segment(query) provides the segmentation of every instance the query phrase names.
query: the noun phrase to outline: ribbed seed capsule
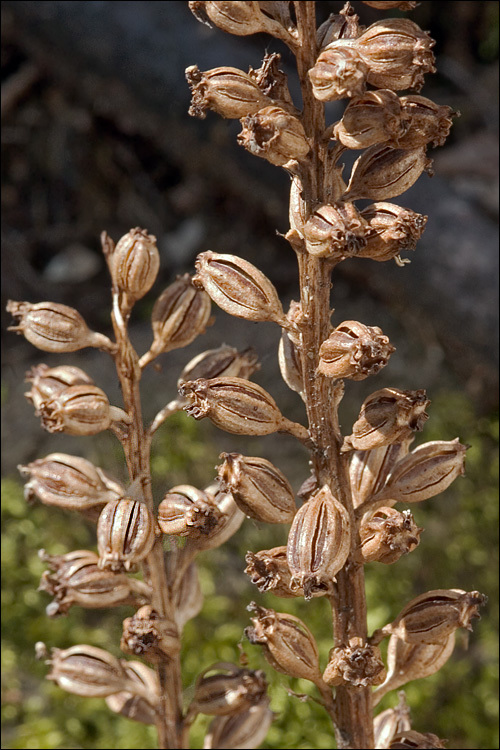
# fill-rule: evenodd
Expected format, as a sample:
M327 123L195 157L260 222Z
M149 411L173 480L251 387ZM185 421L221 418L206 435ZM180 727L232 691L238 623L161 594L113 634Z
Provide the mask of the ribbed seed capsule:
M31 390L25 394L27 398L37 410L42 403L53 398L62 391L69 386L78 385L93 385L94 381L82 369L72 366L58 366L51 368L44 364L40 364L33 367L26 374L25 380L31 384Z
M189 2L189 6L197 20L210 26L212 23L223 31L239 36L244 36L261 32L267 33L289 42L293 41L293 35L287 29L291 23L284 25L288 14L285 9L278 8L278 22L272 19L272 8L265 7L269 15L262 13L259 2L253 1L244 1L232 2L207 0L206 2L194 0ZM276 6L275 2L267 5Z
M345 201L354 201L360 199L367 199L385 201L400 195L411 187L425 170L432 177L432 160L426 156L425 148L403 149L396 149L384 144L370 147L358 158L353 166L347 192L341 197Z
M279 344L278 355L280 371L283 379L290 389L298 393L303 397L304 384L301 358L296 344L287 330L283 329Z
M312 213L303 228L303 234L306 241L306 248L309 253L317 257L340 259L357 255L366 244L367 238L372 230L353 204L341 202L334 204L326 204L319 207Z
M412 438L403 442L364 451L353 451L350 458L349 470L351 490L354 508L357 508L384 486L388 476L399 459L408 454L408 448Z
M140 693L140 695L129 692L120 692L109 696L105 698L106 703L111 710L133 720L147 724L154 724L157 718L156 709L159 703L160 691L158 679L155 672L143 662L120 660L128 679Z
M137 227L132 229L119 240L109 257L110 268L113 280L118 289L128 295L131 302L141 298L148 292L155 282L160 267L160 259L155 236L148 234L146 230Z
M253 321L273 321L288 328L288 323L276 290L268 278L254 266L247 261L234 255L218 254L211 251L207 251L198 255L195 265L198 273L194 278L194 283L205 290L213 301L226 312L237 317Z
M186 548L190 548L199 551L209 549L214 549L225 543L241 526L245 518L244 513L239 509L230 493L224 493L219 491L217 486L214 484L204 489L207 493L213 495L217 507L221 514L219 521L210 534L198 536L192 539L188 537Z
M195 715L199 713L220 716L232 715L248 709L251 705L259 704L266 694L267 684L264 672L260 670L255 671L242 668L230 663L218 662L202 671L197 678L193 700L188 710L188 715ZM208 674L211 672L219 672L216 674Z
M217 717L210 723L203 745L204 750L231 750L235 748L242 750L249 750L260 746L265 738L274 718L274 714L269 708L269 698L264 698L260 703L234 715Z
M206 109L213 110L224 118L238 119L254 113L263 108L272 104L272 100L262 92L258 85L249 75L238 69L230 67L219 67L203 72L195 65L187 68L185 72L188 83L191 90L192 100L189 111L190 115L202 119L206 118Z
M277 612L251 603L247 609L256 613L256 617L251 618L253 626L245 628L245 634L251 643L262 645L265 657L274 669L291 677L304 678L316 683L323 683L320 672L318 647L313 635L300 619L292 615Z
M292 160L300 162L306 158L310 150L310 146L303 127L299 119L280 107L273 106L263 108L254 114L241 119L242 130L237 139L238 143L251 153L264 159L277 166L284 166Z
M364 563L377 561L386 564L391 564L397 561L401 556L410 552L418 546L420 534L423 530L417 526L410 511L406 510L401 513L389 507L382 507L373 513L369 513L363 518L359 528L359 532L361 545L360 550L361 559Z
M437 146L444 145L452 124L452 117L458 115L450 107L438 105L428 98L416 95L400 97L401 113L407 124L406 131L397 141L398 148L413 148L424 147L430 144Z
M399 90L412 88L418 90L423 86L425 73L435 72L434 64L435 60L432 49L435 43L427 32L422 31L417 24L407 18L389 18L372 24L355 42L356 49L368 68L367 82L378 88Z
M30 503L37 498L46 505L55 505L62 508L77 510L84 510L99 505L104 505L108 502L117 498L124 494L124 487L101 469L95 466L89 461L80 457L61 453L53 453L41 459L36 460L27 465L19 465L18 469L23 477L29 477L29 481L25 485L25 499Z
M425 390L409 391L404 391L393 388L385 388L375 392L364 401L358 419L354 425L352 435L345 438L341 451L358 450L366 450L404 441L411 437L414 431L421 431L428 417L425 409L430 402L427 398Z
M435 749L446 748L448 740L442 740L433 733L421 733L410 729L396 735L388 747L391 750L431 750Z
M213 495L189 485L179 485L169 490L158 507L158 525L164 534L186 537L193 539L209 535L215 530L220 521L223 514L217 506Z
M250 347L240 352L233 347L224 344L217 348L205 351L193 358L182 371L176 384L179 389L183 383L201 378L210 379L216 377L238 377L247 379L260 368L256 351Z
M363 687L380 684L385 680L386 671L379 648L366 643L359 637L349 639L349 645L336 647L330 650L328 664L323 674L323 680L328 686L348 685L355 687Z
M65 650L54 648L48 661L51 666L47 679L54 681L60 687L68 692L85 697L104 697L123 690L129 686L129 681L119 660L103 649L86 645L77 645Z
M373 231L367 238L366 246L360 250L359 257L366 257L381 262L394 258L399 266L409 261L404 261L399 258L401 252L414 250L418 240L424 231L428 217L388 202L378 202L370 205L360 213Z
M336 574L343 566L349 553L351 538L350 518L348 512L333 495L329 487L325 485L297 511L289 534L287 546L287 557L292 576L292 588L296 585L303 587L305 599L309 599L316 590L330 590Z
M366 86L366 82L369 69L356 48L352 40L340 40L327 45L320 54L314 66L308 72L315 98L323 102L363 95Z
M388 337L383 334L380 328L367 326L355 321L345 321L339 324L322 344L319 351L319 362L317 370L320 374L335 378L349 378L353 380L362 380L370 375L375 374L386 365L390 356L396 350L389 342Z
M239 508L248 516L256 520L268 523L291 523L296 511L294 496L291 486L286 478L271 462L259 457L248 457L235 453L221 453L220 458L224 459L224 463L218 467L218 473L223 491L231 493Z
M179 278L165 289L155 303L152 313L153 342L149 351L139 360L142 368L160 354L179 348L187 346L199 335L205 332L206 328L210 323L211 302L209 297L202 289L196 288L189 274L185 274Z
M76 385L65 388L55 395L52 399L40 403L36 413L41 419L42 427L49 432L63 432L67 434L81 436L94 435L109 428L114 421L129 423L130 419L127 413L117 407L111 406L105 392L93 385Z
M291 590L291 573L288 564L286 552L288 548L284 545L267 550L262 550L256 553L247 552L245 559L247 566L244 571L250 578L252 582L257 585L259 591L264 592L270 590L275 595L284 598L291 598L296 596L303 595L303 590L301 593Z
M151 663L163 662L179 653L181 646L176 623L160 616L149 604L140 608L132 617L126 618L123 622L123 630L120 647L124 653L141 656Z
M405 699L405 694L403 690L398 693L399 702L396 706L383 711L376 716L373 721L374 731L375 747L379 750L386 750L395 736L400 733L411 729L410 712Z
M118 571L122 570L129 571L134 568L136 564L147 556L153 546L155 539L156 522L151 512L144 503L128 498L121 499L109 502L102 511L97 526L97 539L100 567Z
M197 420L208 416L213 423L222 429L233 434L258 435L265 435L277 432L289 432L304 441L308 439L308 431L301 425L292 422L282 415L278 407L270 395L261 387L242 378L221 377L208 380L200 379L184 383L179 390L180 394L188 399L189 404L183 409Z
M388 141L396 140L403 135L404 127L401 121L401 109L399 97L392 91L388 90L367 91L361 96L351 100L344 112L342 118L333 129L333 137L348 149L362 149Z
M79 312L73 308L62 304L51 302L42 302L35 304L24 302L8 301L6 308L15 318L20 318L16 326L9 326L8 330L21 334L32 344L43 351L62 353L74 352L86 347L94 347L113 352L116 348L109 338L101 334L90 330Z

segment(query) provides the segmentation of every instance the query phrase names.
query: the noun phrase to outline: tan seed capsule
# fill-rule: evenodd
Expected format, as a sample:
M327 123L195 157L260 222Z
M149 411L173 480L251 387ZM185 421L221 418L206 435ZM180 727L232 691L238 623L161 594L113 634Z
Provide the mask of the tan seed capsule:
M26 374L25 380L31 384L31 390L25 394L27 399L33 404L36 410L44 402L54 397L68 386L77 385L93 385L94 381L82 369L72 366L58 366L51 368L44 364L40 364L33 367Z
M129 572L134 566L148 555L155 541L156 522L151 512L144 503L128 498L121 499L109 502L102 511L97 526L97 539L100 567L118 571L124 570Z
M360 213L367 220L373 232L367 239L366 246L359 252L359 257L366 257L381 262L395 258L397 265L403 265L407 261L401 261L400 252L414 250L418 240L424 231L427 221L427 217L396 205L384 202L378 202L370 205Z
M118 289L128 295L130 301L135 301L141 298L148 292L155 282L160 267L160 259L155 237L148 234L146 230L137 227L132 229L119 240L109 258L110 267L113 280Z
M211 485L204 490L208 493L213 495L215 502L221 514L219 521L210 534L200 536L196 538L192 539L188 537L186 547L189 550L194 550L199 551L209 549L215 549L223 544L236 533L242 524L245 518L244 513L237 506L231 494L220 492L216 485Z
M334 204L326 204L319 207L312 213L304 226L303 230L307 251L312 255L319 257L341 259L352 256L356 256L365 245L368 237L372 230L353 204L341 202Z
M408 448L412 438L404 442L364 451L352 451L350 458L349 469L351 489L354 507L357 508L384 486L387 478L398 460L408 454Z
M366 326L356 321L344 321L335 328L328 338L322 344L319 351L319 364L317 370L320 374L335 378L348 378L354 380L362 380L370 375L375 374L386 365L390 356L396 350L389 342L388 337L383 334L380 328Z
M286 553L287 549L285 545L267 550L262 550L256 553L247 552L245 559L247 566L244 571L250 578L252 582L257 585L259 591L264 592L270 590L275 595L284 598L291 598L296 596L303 595L303 591L300 593L296 592L291 589L291 573L289 568Z
M447 106L440 106L425 97L415 95L400 97L401 112L406 124L406 129L403 135L397 139L397 148L412 148L425 147L429 144L436 146L444 145L452 124L452 117L459 114Z
M215 530L221 519L222 513L216 504L213 495L189 485L181 485L171 488L158 507L158 524L163 534L186 537L193 539L209 535Z
M294 495L290 484L284 475L275 466L265 459L257 457L248 457L235 453L221 453L220 458L224 459L224 463L217 468L222 490L231 493L239 508L248 516L256 520L268 523L291 523L296 511Z
M120 660L128 679L140 694L124 691L105 697L106 704L113 712L118 713L132 720L147 724L156 724L157 716L156 710L159 704L160 690L157 676L153 670L142 662Z
M269 708L269 698L265 698L259 703L246 710L233 715L216 717L209 726L204 742L204 750L221 750L237 748L244 750L249 750L260 746L265 738L274 718L274 714Z
M430 750L442 748L446 748L448 740L442 740L433 733L422 733L409 729L394 736L393 740L388 747L391 750Z
M303 588L305 598L309 599L316 590L330 590L336 574L343 566L349 553L351 538L350 518L348 512L333 495L329 487L325 485L297 511L289 534L287 546L287 557L292 576L292 588L297 584Z
M402 556L412 551L418 546L420 534L424 530L417 526L410 511L406 510L401 513L389 507L382 507L373 513L368 513L366 518L363 518L359 528L361 561L365 563L377 561L387 565L395 562Z
M199 1L195 0L189 2L190 9L198 21L210 25L210 22L225 32L240 36L244 36L261 32L266 32L283 38L284 34L283 27L261 12L259 2L246 0L237 2L219 1Z
M326 46L319 56L314 66L308 73L315 98L323 102L362 95L365 89L368 71L368 67L358 52L352 40L338 40Z
M308 155L310 148L304 129L299 119L280 107L270 105L253 114L241 119L243 129L237 138L238 143L251 153L264 159L277 166L285 166L291 161L303 161Z
M361 638L355 637L350 639L348 646L339 646L330 650L328 664L323 674L323 680L328 686L348 685L352 687L363 687L381 684L386 679L386 671L379 648L363 642Z
M399 97L392 91L388 90L367 91L361 96L351 100L345 110L341 119L333 129L333 137L349 149L362 149L388 141L393 141L403 135L404 129L401 119L401 109Z
M288 323L276 290L273 285L265 275L254 266L245 260L233 255L225 255L208 251L198 255L195 265L198 273L194 278L194 283L203 288L217 305L226 312L237 317L253 321L272 321L287 327Z
M347 191L341 198L345 201L354 201L360 199L367 199L383 201L396 197L410 188L425 170L432 177L432 160L427 157L424 148L405 149L394 149L387 145L375 145L366 150L356 161L353 167Z
M260 702L265 697L267 686L264 672L260 670L255 671L242 668L230 663L220 662L212 665L201 672L196 681L194 696L187 713L191 716L201 712L209 715L224 716L239 713Z
M375 746L378 750L386 750L395 736L401 732L408 731L411 727L409 707L406 702L404 691L399 691L398 696L399 700L398 705L381 712L373 719Z
M104 697L120 691L128 687L129 682L119 660L103 649L86 645L77 645L66 650L52 649L51 657L48 661L52 668L46 678L53 681L60 687L68 692L86 697Z
M192 101L188 114L202 119L206 118L206 109L213 110L224 118L238 119L254 113L263 108L272 104L272 100L262 92L258 85L249 75L238 69L230 67L219 67L203 72L202 73L196 65L186 68L186 78L191 89Z
M280 340L278 354L280 371L283 379L290 389L298 393L303 397L304 384L301 357L297 346L288 332L283 328Z
M260 369L257 353L250 347L240 352L236 349L225 344L220 347L203 352L192 359L183 370L177 382L178 389L184 382L196 380L200 378L210 379L216 377L237 377L249 379L254 372Z
M63 432L67 434L80 436L94 435L109 428L114 421L129 423L130 419L126 412L117 407L111 406L105 393L95 385L76 385L65 388L48 401L40 402L37 412L41 419L42 427L50 432Z
M35 303L8 301L6 308L15 318L19 318L18 324L7 329L22 334L31 344L44 351L59 353L67 353L77 351L86 347L94 347L109 351L114 351L116 347L105 335L90 330L79 312L75 309L62 304L50 302Z
M251 603L247 608L257 614L252 619L253 627L245 628L245 634L251 643L263 645L264 655L273 668L291 677L304 678L316 683L323 684L319 666L319 655L317 645L313 635L300 619L292 615L277 612Z
M177 626L174 622L162 617L149 605L144 605L132 617L126 618L123 622L123 630L120 647L123 652L142 657L151 663L163 662L179 653L181 646Z

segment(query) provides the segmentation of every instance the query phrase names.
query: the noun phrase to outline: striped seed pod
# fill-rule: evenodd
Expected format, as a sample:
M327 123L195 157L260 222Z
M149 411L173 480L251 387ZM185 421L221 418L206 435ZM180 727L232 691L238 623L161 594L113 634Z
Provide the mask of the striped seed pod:
M248 457L235 453L222 453L219 457L225 460L218 468L218 472L221 489L225 492L230 492L239 508L248 516L258 521L269 523L291 523L296 511L294 495L290 484L284 475L271 463L265 459L258 457Z
M368 66L359 53L352 40L342 39L328 44L321 52L314 66L308 72L315 98L323 102L358 96L362 95L365 91L368 72Z
M236 748L243 750L249 750L260 746L265 738L274 718L274 714L269 707L270 699L266 697L262 699L260 703L252 706L248 709L233 715L216 717L209 726L203 745L204 750L229 750Z
M210 379L216 377L237 377L249 379L254 372L260 369L257 353L250 347L240 352L233 347L224 344L217 348L205 351L193 358L183 370L177 382L177 387L180 388L183 383L201 378Z
M52 368L44 364L40 364L33 367L26 374L25 380L31 384L31 390L25 394L26 398L32 403L37 411L42 403L53 398L62 391L69 386L78 385L94 385L94 381L82 369L72 366L57 366Z
M251 115L241 119L242 130L237 139L238 143L251 153L264 159L277 166L285 166L291 161L303 161L311 150L303 127L299 119L282 108L275 106L268 106Z
M411 729L410 714L409 708L406 702L404 691L399 691L398 696L399 700L398 704L394 707L381 712L373 720L375 746L378 750L387 750L391 742L396 735Z
M312 256L336 259L340 260L347 257L356 256L366 244L367 237L372 231L363 217L352 203L339 202L334 204L326 204L318 207L311 215L305 224L303 230L307 250Z
M359 257L366 257L379 262L394 259L401 266L410 261L400 259L400 252L413 251L426 226L427 217L412 211L387 202L375 202L360 212L366 220L373 231L368 237L365 247L360 250Z
M348 378L356 381L364 379L370 375L375 374L387 364L390 356L396 350L389 342L388 337L383 334L380 328L367 326L355 321L345 321L339 324L322 344L319 351L319 361L317 372L328 377L339 378Z
M160 258L155 236L148 234L146 230L137 227L132 229L123 236L108 255L108 261L114 285L122 292L126 294L130 304L141 298L148 292L155 282L160 267Z
M401 109L399 97L392 91L388 90L367 91L361 96L351 100L344 111L342 118L333 128L333 137L349 149L362 149L388 141L396 140L405 132L401 119Z
M368 450L360 450L352 451L349 464L349 475L354 508L357 508L383 488L390 473L399 459L407 455L411 439L405 441Z
M398 148L412 148L425 147L429 144L436 146L444 145L452 124L452 117L459 114L446 105L442 106L437 104L425 97L414 95L400 97L401 112L406 124L406 129L404 133L397 141Z
M48 662L52 667L46 679L54 681L57 685L68 692L85 697L104 697L123 690L129 687L129 681L125 672L118 659L108 652L102 649L87 645L77 645L64 650L53 648Z
M348 512L334 496L328 486L325 485L297 510L289 535L287 546L287 558L292 576L292 588L297 585L303 588L305 598L309 599L316 590L330 590L336 574L343 566L349 553L351 540L350 518Z
M152 513L143 502L124 497L120 499L109 502L102 511L97 526L97 540L99 555L99 567L119 571L123 570L130 571L143 559L148 555L155 541L156 522Z
M156 724L157 715L156 710L159 704L160 690L157 675L150 667L139 661L132 661L120 660L128 679L140 694L124 691L105 697L106 705L114 712L136 721L147 724Z
M120 647L123 652L133 655L141 656L151 663L157 663L173 657L179 653L181 646L176 623L160 616L150 605L143 605L132 617L126 618L123 622L123 630Z
M189 115L202 119L206 118L206 110L212 110L224 118L238 119L254 113L263 108L272 104L272 100L261 90L253 78L239 69L225 66L216 68L203 72L195 65L187 68L185 72L192 98Z
M442 740L433 733L421 733L410 729L396 735L393 739L389 746L389 750L430 750L442 748L446 748L448 740Z
M418 546L420 534L424 530L416 525L413 516L409 510L401 512L389 507L382 507L374 512L366 514L361 521L359 529L360 541L360 560L364 563L377 561L387 565L395 562L402 556L412 551Z
M323 674L323 680L328 686L348 685L352 687L363 687L381 684L386 679L386 671L379 648L366 643L359 637L349 639L349 645L336 647L330 650L328 664Z
M209 549L214 549L225 543L239 529L245 518L245 514L239 509L230 493L219 492L217 484L213 484L205 488L205 492L213 496L216 505L221 514L219 521L210 534L202 535L192 539L188 537L186 545L187 549L195 549L198 551Z
M210 535L216 528L220 521L223 514L216 504L213 495L189 485L179 485L170 489L161 502L158 508L158 525L164 534L177 536L188 537L192 539Z
M283 598L288 598L304 596L304 589L294 583L292 588L292 574L289 567L287 557L287 547L285 545L266 550L262 550L256 553L247 552L245 559L247 566L244 571L261 592L270 591L276 596ZM327 586L311 592L312 597L324 596L327 592Z
M280 371L283 379L290 389L298 393L303 399L304 384L301 357L297 346L287 330L283 329L279 344L278 355Z
M260 670L255 671L239 667L233 664L224 662L218 662L205 669L198 675L195 686L193 699L188 710L188 715L193 716L199 713L218 716L232 715L248 709L253 705L260 703L265 696L267 688L267 683L264 672Z
M365 150L353 165L351 176L346 193L341 198L345 201L352 201L363 199L386 201L399 195L407 190L414 184L424 171L432 177L432 160L426 156L425 148L420 147L411 149L397 149L385 144L373 146Z

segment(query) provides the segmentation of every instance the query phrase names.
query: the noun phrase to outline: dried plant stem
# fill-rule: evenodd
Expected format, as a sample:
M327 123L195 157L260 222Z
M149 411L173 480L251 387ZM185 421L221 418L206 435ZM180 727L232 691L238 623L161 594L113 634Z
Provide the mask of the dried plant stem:
M313 469L320 487L327 483L351 516L352 528L356 528L346 462L340 452L342 442L338 420L338 399L335 392L335 381L316 373L320 345L328 337L330 328L330 298L332 262L303 252L298 252L302 315L300 326L301 330L305 399L310 433L314 443L312 457ZM310 162L302 167L309 172L303 177L303 198L306 215L312 212L317 204L326 202L324 166L327 145L324 140L324 109L322 103L313 97L307 72L317 59L315 2L295 2L297 24L302 44L297 54L297 61L303 96L303 125L312 145ZM353 552L360 541L353 534L351 554L345 566L337 574L336 594L331 598L335 646L347 645L351 637L360 636L365 643L367 636L366 607L363 566L353 562ZM336 740L339 748L368 748L374 745L370 687L338 686L336 690L335 705Z

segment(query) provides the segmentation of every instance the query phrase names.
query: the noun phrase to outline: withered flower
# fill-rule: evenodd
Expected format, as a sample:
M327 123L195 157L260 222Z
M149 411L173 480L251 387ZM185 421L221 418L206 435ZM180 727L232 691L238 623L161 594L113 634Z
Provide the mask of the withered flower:
M171 658L180 652L181 646L179 635L176 623L162 617L149 605L144 605L132 617L126 618L123 622L123 630L120 647L124 653L141 656L151 663L163 662Z

